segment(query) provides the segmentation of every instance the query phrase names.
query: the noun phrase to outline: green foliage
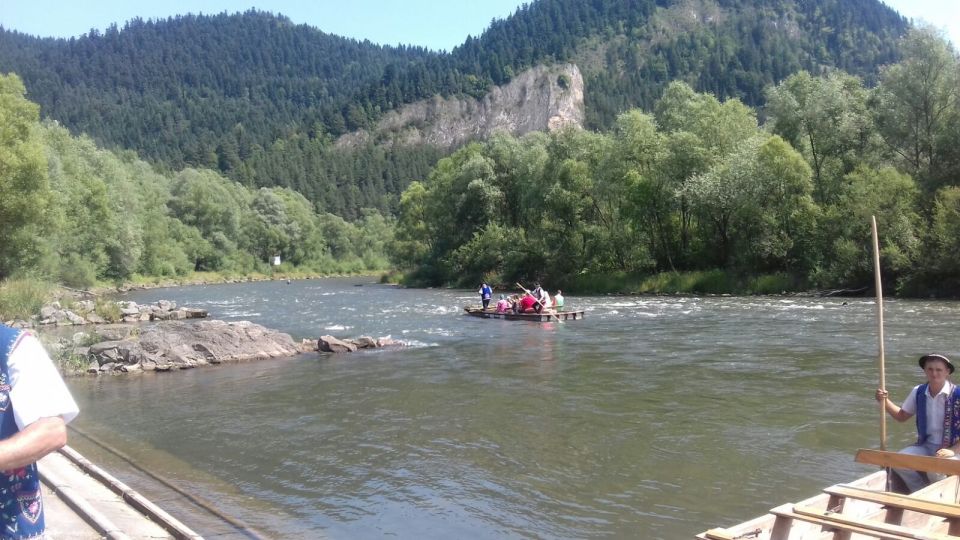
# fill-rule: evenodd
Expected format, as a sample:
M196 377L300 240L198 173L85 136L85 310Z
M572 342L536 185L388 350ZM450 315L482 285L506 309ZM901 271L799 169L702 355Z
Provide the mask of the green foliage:
M932 26L912 30L904 40L904 57L902 61L883 69L881 83L875 94L876 118L881 136L897 157L897 164L917 180L920 185L932 192L949 182L955 182L960 172L960 152L957 148L957 126L960 121L960 96L957 91L960 83L957 54L949 43Z
M793 276L784 272L761 275L748 278L745 285L740 289L747 294L772 295L798 290L798 280Z
M5 321L16 319L28 320L37 314L41 308L51 297L55 289L55 285L49 282L32 279L5 279L0 284L0 320Z
M108 322L113 323L119 322L122 318L122 314L121 309L117 302L112 301L97 297L94 307L94 312Z
M59 274L57 277L59 282L71 288L85 289L89 288L95 284L97 280L97 273L94 262L89 260L84 259L79 255L75 253L70 253L63 261L61 265Z
M41 141L38 135L38 107L25 98L26 90L18 76L12 75L0 75L0 231L0 279L9 276L23 265L38 257L38 246L34 239L45 231L48 221L47 211L51 196Z
M817 201L824 204L834 203L841 189L843 177L852 171L858 163L870 163L880 156L880 142L867 104L868 94L858 79L841 72L832 72L823 77L814 77L806 72L799 72L768 91L767 114L771 117L767 125L803 154L813 170L814 196Z
M709 270L711 271L675 272L664 272L649 277L641 282L636 292L645 293L685 293L708 294L719 294L732 293L738 291L738 286L730 274L722 270Z

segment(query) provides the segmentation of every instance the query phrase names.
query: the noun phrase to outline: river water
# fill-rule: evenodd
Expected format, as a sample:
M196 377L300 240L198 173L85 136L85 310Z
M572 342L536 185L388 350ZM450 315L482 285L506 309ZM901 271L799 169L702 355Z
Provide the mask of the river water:
M234 284L140 291L125 297L142 303L162 299L209 310L212 318L253 321L300 338L386 336L403 341L406 347L340 355L303 354L297 357L164 373L68 380L83 412L74 425L266 535L281 538L689 538L700 530L742 522L779 504L811 496L825 486L872 472L852 461L857 447L879 447L879 411L872 394L878 383L876 306L870 299L767 297L582 297L566 293L568 309L586 309L586 319L547 324L477 319L461 315L462 305L477 303L474 291L401 289L356 278ZM898 402L922 376L915 359L928 350L956 354L960 304L947 301L886 301L887 386ZM896 449L911 442L913 426L888 421L889 446Z

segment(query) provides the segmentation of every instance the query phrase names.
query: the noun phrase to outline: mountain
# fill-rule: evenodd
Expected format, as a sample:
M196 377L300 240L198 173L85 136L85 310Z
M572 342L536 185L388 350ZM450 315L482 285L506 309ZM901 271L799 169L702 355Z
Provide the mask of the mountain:
M31 99L40 104L44 115L109 147L132 149L161 166L177 169L187 165L213 167L250 186L291 186L307 195L321 209L352 218L365 206L391 212L400 189L425 173L446 150L428 143L387 150L375 148L375 137L364 144L334 145L334 139L361 129L374 133L403 106L441 98L481 102L492 91L540 64L574 63L584 75L585 125L596 130L609 127L618 113L633 107L649 108L670 81L679 79L721 98L736 97L753 106L761 103L764 88L803 68L816 74L834 67L873 81L880 66L897 60L896 38L906 30L908 22L877 0L535 0L447 54L414 47L386 47L330 35L267 12L178 17L154 21L135 20L74 39L41 39L0 28L0 72L16 72L24 81Z
M249 11L244 14L176 17L160 21L130 20L121 30L113 25L102 34L94 32L75 39L40 39L9 31L0 31L0 72L15 72L25 81L31 99L41 105L44 114L75 130L85 132L106 145L134 149L153 159L180 169L185 163L229 169L235 159L247 157L253 145L266 146L283 137L319 123L334 126L341 131L360 127L348 110L345 117L332 107L355 89L379 81L386 69L430 55L425 49L384 47L334 36L268 13Z

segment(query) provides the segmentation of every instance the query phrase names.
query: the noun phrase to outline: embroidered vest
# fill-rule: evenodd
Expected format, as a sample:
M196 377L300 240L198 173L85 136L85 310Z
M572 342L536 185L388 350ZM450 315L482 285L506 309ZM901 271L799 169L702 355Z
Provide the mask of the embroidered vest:
M952 393L948 396L945 406L943 425L943 436L939 448L944 448L954 445L960 438L960 386L954 386ZM926 441L927 433L926 403L928 398L928 383L924 383L918 387L916 395L916 421L918 436L918 445L922 445Z
M41 536L45 530L39 477L35 463L22 468L0 472L0 539L8 540L32 538ZM8 368L8 357L24 333L20 331L0 324L0 440L9 438L20 431L16 424L9 394L10 390Z

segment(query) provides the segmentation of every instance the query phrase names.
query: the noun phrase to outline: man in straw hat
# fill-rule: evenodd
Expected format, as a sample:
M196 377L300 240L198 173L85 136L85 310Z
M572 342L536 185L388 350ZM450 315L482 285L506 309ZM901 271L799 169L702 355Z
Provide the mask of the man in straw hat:
M879 388L876 393L877 401L883 403L886 411L898 422L904 422L916 415L918 438L916 443L902 450L901 453L957 459L960 448L960 389L949 380L949 376L955 371L954 365L944 354L926 354L919 359L919 365L923 369L927 382L914 387L900 407L888 399L888 391ZM893 469L908 492L913 492L944 477L933 473L926 473L905 469Z

